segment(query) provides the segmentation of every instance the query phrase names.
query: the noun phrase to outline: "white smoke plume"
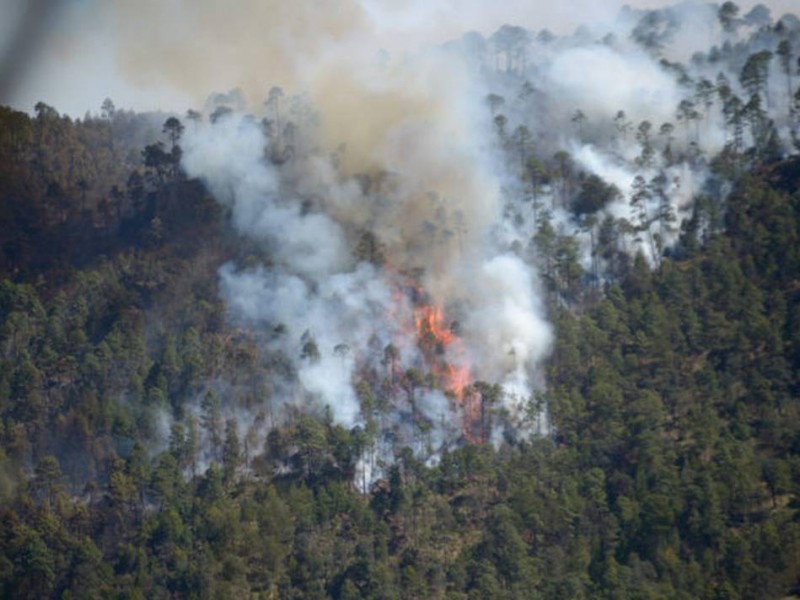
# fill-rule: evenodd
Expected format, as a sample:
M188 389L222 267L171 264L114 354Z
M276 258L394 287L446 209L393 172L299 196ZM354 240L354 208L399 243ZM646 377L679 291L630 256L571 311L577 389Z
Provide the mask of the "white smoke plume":
M585 270L601 278L593 248L599 224L605 217L638 229L637 235L622 232L624 249L643 253L652 265L677 237L678 225L713 179L708 160L731 142L729 117L723 109L717 74L723 70L733 93L745 97L739 78L745 51L729 49L736 36L761 35L760 48L778 40L744 19L737 34L721 29L716 6L692 1L654 12L623 10L619 19L560 38L519 28L503 28L488 39L474 32L444 46L393 55L380 50L380 36L392 21L405 31L423 18L408 13L398 22L381 2L352 3L336 16L268 2L249 17L225 15L244 33L270 14L270 34L244 43L260 50L242 58L237 45L236 80L244 90L214 97L207 110L226 102L236 112L189 129L182 143L186 174L203 179L220 202L229 206L234 227L261 247L266 261L254 266L227 265L220 270L221 287L234 322L261 333L262 343L292 365L277 388L278 405L328 406L335 420L350 427L367 420L354 386L365 379L377 390L383 377L393 406L389 429L424 454L461 435L477 436L460 422L477 420L477 407L447 390L440 361L468 369L464 379L502 384L504 390L488 435L497 440L504 428L531 431L531 394L542 384L540 368L552 339L535 270L523 257L542 220L539 202L562 235L575 234ZM554 154L567 152L572 174L594 175L617 190L589 225L573 207L578 190L560 188L555 176L534 181L541 164L555 172ZM459 342L425 346L419 322L426 305L438 306L435 327ZM177 79L194 88L205 76L185 68L198 49L189 44L168 61ZM208 81L231 58L224 54L209 56ZM715 44L728 48L725 62L697 52ZM284 84L265 109L258 98L275 82ZM427 422L428 440L423 444L413 429L420 418ZM152 51L145 46L129 55L132 69ZM413 382L407 368L433 375L433 381ZM786 116L776 117L775 126L788 141ZM360 469L373 471L376 449ZM773 68L769 82L778 89L779 72ZM270 67L269 77L258 68L265 56ZM714 83L705 96L699 91L703 82ZM669 213L678 219L673 225L659 216Z
M598 232L574 206L578 194L575 175L596 175L619 192L591 216L597 224L608 216L637 230L636 234L625 234L627 252L641 252L652 265L658 264L661 254L677 240L681 221L690 217L697 196L717 194L721 188L709 163L724 150L738 152L740 157L759 152L788 153L796 136L785 74L775 50L787 38L800 47L797 17L776 12L770 22L768 9L742 10L730 29L724 29L718 16L719 4L689 1L651 11L624 9L616 21L589 25L561 38L511 27L483 40L483 65L492 99L491 111L498 119L498 145L503 148L510 173L504 184L509 212L516 217L505 235L524 248L535 234L544 210L560 234L577 236L582 250L582 265L588 270L595 260L593 244ZM763 113L746 107L753 93L742 82L743 67L754 52L773 52L761 98ZM558 153L567 155L573 188L565 191L561 181ZM465 36L456 46L481 48L480 40ZM766 140L772 130L775 140L767 150ZM536 202L539 208L532 220L530 206ZM661 214L671 214L675 220L667 224ZM742 102L735 110L731 96Z
M495 410L504 408L505 424L523 432L531 425L527 404L540 378L537 370L550 347L551 335L532 269L500 244L493 233L501 218L500 179L490 148L491 125L483 105L483 93L460 58L435 50L399 60L365 61L347 54L347 66L336 62L338 47L332 48L323 73L311 68L302 74L314 110L321 111L317 125L312 118L293 138L293 150L287 153L288 142L275 134L269 140L261 123L248 115L234 114L188 129L183 143L183 166L189 176L201 178L220 202L230 207L234 227L263 246L270 263L243 269L228 264L220 270L221 288L233 320L242 326L262 331L268 348L289 358L294 367L279 390L278 405L328 406L335 421L351 427L365 420L354 387L362 372L387 373L390 381L412 367L424 376L435 369L420 346L419 311L422 304L436 304L443 314L445 335L452 336L458 322L459 349L439 347L436 358L469 370L470 380L484 380L508 386ZM393 385L391 428L425 455L462 435L468 411L441 381L427 381L401 393ZM370 261L355 250L365 235L371 236L383 259ZM423 445L412 430L420 418L427 422L427 442ZM387 366L385 348L396 348L398 365Z

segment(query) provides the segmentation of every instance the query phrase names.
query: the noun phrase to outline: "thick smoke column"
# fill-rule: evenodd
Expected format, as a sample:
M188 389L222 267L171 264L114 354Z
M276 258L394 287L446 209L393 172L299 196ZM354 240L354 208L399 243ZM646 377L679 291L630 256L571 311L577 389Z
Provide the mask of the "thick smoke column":
M594 245L601 225L611 223L617 252L642 252L653 265L678 234L674 220L685 216L710 179L708 160L729 143L727 106L711 97L722 94L716 61L693 55L689 68L673 62L692 47L679 35L691 22L693 34L726 43L731 34L719 26L716 7L691 2L650 14L627 10L610 30L582 30L563 38L506 26L488 40L473 32L443 47L395 56L379 51L380 3L345 3L347 18L266 3L275 25L257 46L266 51L234 63L249 97L276 82L265 112L259 101L248 109L270 120L267 128L242 111L190 128L183 147L186 173L204 179L219 201L229 205L236 229L263 247L269 264L246 268L229 265L221 270L222 289L234 320L261 333L265 344L288 361L277 396L285 403L329 406L336 420L352 426L364 417L354 385L365 380L377 391L384 376L396 423L424 418L437 434L437 444L453 436L452 422L484 420L482 394L465 388L468 382L501 383L505 391L496 400L505 426L522 427L538 370L551 342L533 270L523 259L544 220L551 219L562 237L575 233L587 272L600 281L604 276ZM728 75L733 93L743 95L735 59ZM178 77L203 78L180 70L180 53L169 62ZM210 58L210 73L231 60L217 55ZM236 14L237 31L249 32L253 24ZM269 80L256 66L266 56L270 64ZM239 92L227 96L244 108L244 95ZM573 188L587 184L587 198ZM187 62L197 49L186 49Z
M505 384L508 389L499 402L506 407L506 423L527 428L525 408L532 392L537 366L547 354L551 335L536 294L536 277L527 265L500 245L494 233L501 217L500 182L490 151L491 126L482 95L461 58L435 50L397 61L352 55L353 42L347 41L347 62L336 62L341 48L333 45L326 59L301 73L305 91L319 115L319 125L297 133L293 154L286 160L279 135L268 140L260 123L244 115L232 115L187 129L182 163L188 175L203 179L219 201L230 206L235 227L268 250L271 265L239 270L230 264L221 269L221 287L233 319L245 326L279 334L269 336L268 346L291 360L293 367L280 388L279 401L329 406L334 418L350 427L359 421L359 401L352 386L360 369L391 370L390 379L412 367L423 372L428 368L416 325L420 302L437 305L449 323L458 321L460 354L448 347L437 350L446 363L466 362L471 379ZM454 405L430 383L413 392L412 408L398 404L394 418L400 419L405 410L421 414L433 428L436 448L459 430L464 409ZM358 260L355 250L365 237L379 246L382 260ZM387 366L386 347L397 351L397 365Z

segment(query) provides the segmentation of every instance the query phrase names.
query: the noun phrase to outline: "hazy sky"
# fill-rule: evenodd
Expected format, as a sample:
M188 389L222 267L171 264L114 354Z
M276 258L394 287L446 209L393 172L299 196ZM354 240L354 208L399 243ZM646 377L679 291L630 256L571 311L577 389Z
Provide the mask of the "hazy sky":
M567 33L583 23L597 24L613 18L624 4L650 8L667 4L661 0L517 0L491 3L485 0L316 0L303 3L272 0L0 0L0 51L5 68L0 70L0 102L28 111L41 99L62 112L81 117L88 109L96 113L104 98L111 97L119 107L141 110L157 109L181 111L200 105L205 94L243 84L245 88L283 83L297 56L324 56L326 42L359 39L359 50L384 48L395 53L424 44L441 42L473 29L488 34L507 21L536 30L547 28L557 33ZM787 12L800 13L799 0L765 0L775 19ZM743 14L758 2L744 0L738 3Z

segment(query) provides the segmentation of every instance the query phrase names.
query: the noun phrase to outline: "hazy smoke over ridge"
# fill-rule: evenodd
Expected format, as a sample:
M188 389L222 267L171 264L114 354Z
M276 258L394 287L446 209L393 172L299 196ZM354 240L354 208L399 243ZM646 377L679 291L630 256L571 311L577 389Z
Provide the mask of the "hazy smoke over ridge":
M111 96L119 107L143 109L177 109L199 103L210 90L240 87L254 103L264 92L265 81L291 86L295 71L292 65L320 58L331 40L342 40L352 32L360 33L357 39L370 40L370 53L386 47L394 54L425 44L438 43L472 29L488 35L504 23L520 24L536 30L547 28L559 35L570 33L581 24L591 24L605 33L612 28L612 20L624 5L652 9L666 4L661 0L575 0L569 3L548 3L516 1L490 4L477 0L410 0L399 4L382 0L337 1L282 4L274 1L244 0L228 3L211 0L173 0L136 2L132 0L51 0L48 5L58 9L49 11L58 19L33 19L40 27L29 35L33 58L26 69L19 60L8 60L9 67L18 71L18 86L0 91L1 100L27 111L40 99L77 118L89 110L96 110L105 97ZM23 11L35 17L40 1L5 0L7 22L0 29L0 39L23 25ZM707 31L706 21L694 18L683 21L679 48L693 48L698 42L709 43L708 37L693 35ZM795 0L765 0L775 17L796 9ZM758 0L738 1L744 15Z

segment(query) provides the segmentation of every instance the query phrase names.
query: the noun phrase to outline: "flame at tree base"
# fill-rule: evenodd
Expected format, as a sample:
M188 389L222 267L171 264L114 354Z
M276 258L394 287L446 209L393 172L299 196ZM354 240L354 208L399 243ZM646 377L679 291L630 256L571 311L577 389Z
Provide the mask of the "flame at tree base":
M500 387L474 381L474 375L465 344L460 334L458 321L447 319L443 307L431 301L430 296L413 275L393 270L397 307L411 301L411 317L402 310L390 311L387 318L407 323L401 327L408 339L413 339L419 352L418 363L411 368L401 366L402 360L397 347L385 350L384 363L389 368L391 385L406 391L413 404L416 400L414 390L424 387L440 391L449 403L454 415L458 415L457 429L461 431L464 439L470 443L485 443L489 437L491 417L487 410L498 398L487 394L487 390L501 391Z
M418 344L427 365L439 384L445 391L450 392L458 399L463 399L465 390L471 381L471 375L462 340L453 332L454 324L446 325L441 307L430 305L424 305L415 310L415 328Z

